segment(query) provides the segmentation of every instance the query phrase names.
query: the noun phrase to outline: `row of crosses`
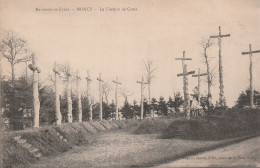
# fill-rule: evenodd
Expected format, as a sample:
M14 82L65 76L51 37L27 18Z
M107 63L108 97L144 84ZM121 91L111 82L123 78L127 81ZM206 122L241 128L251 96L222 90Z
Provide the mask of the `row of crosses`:
M56 123L57 125L61 125L62 117L60 110L60 104L58 88L58 81L60 74L57 69L56 61L54 67L53 71L55 75L55 83L56 103L56 109L55 107L56 115ZM85 78L87 81L87 97L89 105L89 120L92 121L93 117L92 111L93 101L91 98L90 93L90 84L92 81L92 79L90 77L89 71L87 71L87 77ZM77 90L78 106L79 118L79 122L82 122L82 113L81 96L80 92L79 85L81 79L79 75L79 74L78 70L76 76L77 82ZM102 79L102 74L100 73L98 78L97 79L99 82L99 98L100 104L99 102L100 107L99 112L100 120L104 119L103 118L102 107L102 101L103 97L102 90L102 83L104 82ZM116 120L120 119L119 118L118 109L118 100L117 102L118 96L118 85L122 84L119 82L117 76L115 81L114 79L113 81L116 85L115 97L116 103ZM71 103L68 103L68 122L71 123L72 123L72 108ZM70 77L71 75L69 71L67 75L68 75L67 86L69 89ZM71 96L69 96L68 101L71 101ZM67 94L70 95L69 91Z
M190 119L190 101L188 89L188 75L193 74L192 77L198 77L198 102L200 99L200 77L208 74L206 73L200 73L200 69L198 69L198 74L194 74L195 71L188 71L186 61L193 59L189 58L185 58L185 52L184 50L182 58L176 58L176 60L181 60L182 64L183 72L177 75L177 77L183 76L183 81L184 103L184 108L187 118ZM36 56L32 53L32 64L27 65L33 72L33 100L34 122L34 127L39 127L39 112L40 108L39 93L38 88L39 90L39 76L40 70L38 66ZM221 43L223 37L230 37L230 34L221 34L221 28L219 25L219 34L215 36L210 36L210 38L218 38L219 54L219 82L220 86L219 101L220 106L224 106L225 102L224 91L223 72L222 57L222 47ZM250 75L250 107L254 109L253 77L253 64L252 57L253 53L260 53L260 50L256 50L252 51L251 43L249 45L249 51L245 52L242 52L242 55L249 55L250 63L249 71ZM60 104L58 88L58 82L60 74L58 73L56 62L55 63L53 71L55 75L55 89L56 101L55 105L56 117L56 124L61 126L62 116L60 110ZM82 116L81 97L79 87L79 81L81 80L77 70L76 80L77 79L78 108L79 110L79 122L83 121L82 120ZM92 105L93 103L90 97L90 82L92 81L88 71L88 76L86 77L87 83L87 97L89 102L89 106L90 116L89 120L92 120ZM99 82L99 88L100 110L100 120L102 120L102 82L104 82L100 73L97 79ZM119 118L118 109L118 85L121 85L121 82L119 82L117 76L115 81L114 79L113 82L116 86L115 96L116 108L116 120L120 119ZM72 102L69 89L67 89L68 99L68 122L72 124ZM142 120L144 115L143 112L143 101L144 97L143 94L144 86L149 83L144 81L143 76L141 81L137 81L141 86L141 118ZM68 76L67 84L67 88L71 87L70 86L70 79L71 75L68 71L67 78Z

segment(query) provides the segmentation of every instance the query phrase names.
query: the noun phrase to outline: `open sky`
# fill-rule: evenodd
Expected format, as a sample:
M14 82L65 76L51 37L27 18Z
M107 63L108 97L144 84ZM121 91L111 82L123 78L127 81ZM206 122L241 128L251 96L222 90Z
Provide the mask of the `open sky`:
M86 91L86 82L85 78L88 69L93 79L92 86L92 92L97 99L98 83L96 79L101 72L104 80L114 88L112 81L117 75L122 84L121 88L125 88L133 93L130 99L140 101L140 85L136 83L145 73L144 60L148 58L153 61L153 66L157 68L155 72L155 77L152 82L152 97L163 96L167 98L177 91L182 93L183 83L182 78L177 78L177 74L182 72L181 61L175 61L175 57L181 57L184 50L186 51L186 56L192 58L188 63L188 70L196 70L200 67L202 72L206 72L206 67L203 63L201 42L202 38L207 38L211 35L218 35L218 26L222 27L223 34L232 34L227 38L223 38L222 47L224 78L224 92L228 105L232 106L237 99L239 94L249 86L249 56L241 55L241 51L247 51L251 42L253 50L260 50L260 0L254 0L171 0L167 1L151 0L126 0L122 1L116 0L100 0L96 1L84 0L54 0L50 1L42 0L2 0L0 6L0 17L1 33L9 29L14 31L27 40L30 48L36 54L41 70L41 81L46 82L48 74L52 74L52 68L55 61L59 64L69 62L74 70L78 69L83 80L81 81L82 91ZM217 39L214 46L210 48L208 54L211 58L210 63L212 68L216 66L216 79L212 88L214 102L219 98L218 65L218 50ZM254 74L254 86L256 90L260 90L260 54L253 54ZM197 79L189 76L189 92L197 85ZM36 11L36 8L40 9L67 8L71 11ZM3 60L4 74L9 75L11 70L9 64ZM24 71L25 66L21 64L15 68L18 74ZM80 7L90 7L93 11L76 11ZM202 81L202 93L206 94L207 89L206 82ZM122 8L134 7L136 11L122 11ZM118 7L121 11L106 11ZM112 90L110 100L115 98ZM103 7L105 11L99 11ZM144 94L147 96L147 89Z

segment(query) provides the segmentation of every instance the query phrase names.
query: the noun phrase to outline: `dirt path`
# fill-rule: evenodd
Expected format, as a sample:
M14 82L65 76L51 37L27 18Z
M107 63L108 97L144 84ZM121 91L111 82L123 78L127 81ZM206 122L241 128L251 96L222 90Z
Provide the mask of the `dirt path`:
M211 151L205 152L201 154L196 155L184 158L185 159L178 160L171 163L159 165L158 168L165 167L224 167L222 166L228 167L226 166L235 167L260 167L260 137L257 137L235 144L219 149L218 149Z
M112 168L121 167L148 167L154 165L158 163L167 162L168 158L170 161L173 157L180 156L190 151L200 149L206 146L211 146L220 143L220 141L194 141L174 139L160 139L156 137L159 135L151 135L147 134L143 135L134 135L129 132L121 130L114 131L108 132L103 132L99 134L94 137L90 138L90 144L86 146L79 146L75 147L71 150L59 156L42 158L40 161L33 165L31 165L32 168L39 167L53 168L58 167L80 168L91 167L114 167Z

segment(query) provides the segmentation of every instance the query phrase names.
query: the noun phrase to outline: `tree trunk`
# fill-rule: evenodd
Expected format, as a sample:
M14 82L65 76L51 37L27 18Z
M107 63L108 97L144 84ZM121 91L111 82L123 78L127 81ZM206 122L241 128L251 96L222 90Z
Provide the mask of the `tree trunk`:
M210 69L208 60L207 51L208 50L204 49L204 56L206 61L207 71L207 77L208 91L208 100L207 98L210 107L211 103L212 105L211 99L212 101L211 88L211 82L212 82L210 78Z
M92 106L93 106L91 101L89 105L90 107L89 111L90 110L89 112L90 114L89 120L92 121L93 116L92 113Z
M90 99L90 80L87 80L87 97L89 108L89 120L92 121L92 101Z
M71 89L70 84L71 86L70 81L70 76L68 76L67 83L67 88L66 86L67 92L67 96L68 110L68 122L71 123L72 123L73 118L72 117L72 104L71 93Z
M12 84L14 87L15 76L14 63L12 61L11 65L12 73Z
M148 102L149 108L149 112L151 112L151 102L150 104L151 99L150 94L151 96L151 84L149 80L148 87ZM152 115L151 113L152 117L154 117L154 111Z
M60 100L58 87L58 83L59 77L56 71L55 74L55 103L56 119L56 125L61 125L62 117L60 109ZM56 70L56 62L55 64L55 72Z
M77 89L78 103L78 111L79 115L78 113L79 117L79 122L82 122L82 110L81 97L79 85L79 79L77 79Z
M143 98L143 81L142 79L141 90L141 116L140 114L141 121L143 119L144 113L143 115L144 111Z
M26 60L26 79L27 81L28 79L28 65L27 64L28 64Z
M118 90L118 84L116 84L115 98L116 108L116 120L118 120L118 115L119 117L118 112L118 92L117 94Z

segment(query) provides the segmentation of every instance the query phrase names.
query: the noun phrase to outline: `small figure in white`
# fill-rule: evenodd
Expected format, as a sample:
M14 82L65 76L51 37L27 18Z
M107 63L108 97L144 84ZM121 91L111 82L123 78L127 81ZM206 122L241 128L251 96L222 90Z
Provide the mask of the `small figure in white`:
M191 110L193 111L193 115L196 117L198 117L201 110L202 110L202 106L201 108L200 104L195 97L193 97L191 103Z

